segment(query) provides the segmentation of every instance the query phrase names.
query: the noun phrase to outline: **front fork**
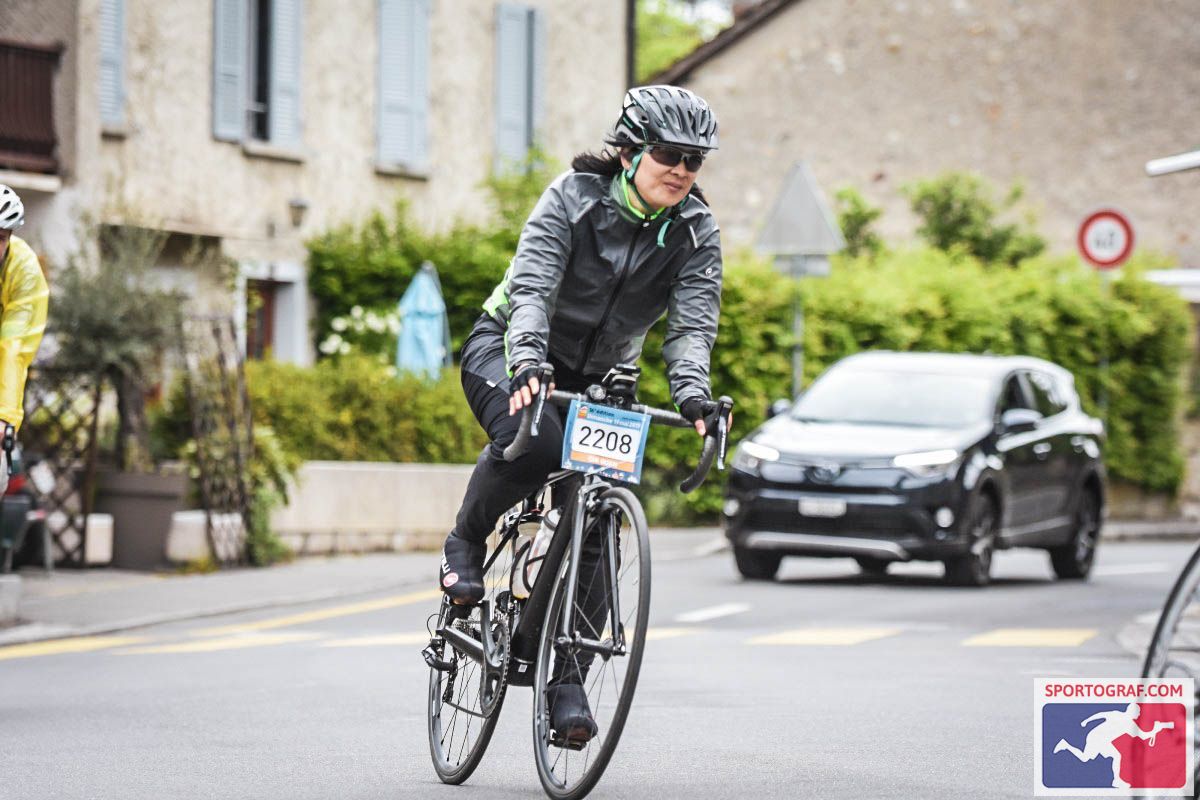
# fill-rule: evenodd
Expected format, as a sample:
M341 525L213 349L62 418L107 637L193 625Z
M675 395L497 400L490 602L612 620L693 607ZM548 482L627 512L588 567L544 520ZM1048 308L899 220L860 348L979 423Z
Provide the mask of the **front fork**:
M623 626L620 622L620 600L617 582L617 532L607 525L605 530L596 532L603 537L601 545L605 552L608 579L608 604L611 638L609 642L583 637L571 624L578 586L578 574L583 555L584 520L586 512L599 512L602 502L596 493L611 487L608 483L590 477L580 488L579 501L575 504L570 545L567 555L569 565L565 601L566 614L561 617L559 634L555 641L558 647L585 651L597 654L606 660L613 655L625 655L625 640Z

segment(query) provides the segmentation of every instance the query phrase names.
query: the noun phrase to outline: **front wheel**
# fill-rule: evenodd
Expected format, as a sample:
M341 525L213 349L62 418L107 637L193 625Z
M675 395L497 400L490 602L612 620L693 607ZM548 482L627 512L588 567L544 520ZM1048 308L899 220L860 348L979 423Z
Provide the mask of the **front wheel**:
M768 551L760 551L734 545L733 550L736 568L743 577L749 580L760 580L769 581L775 578L781 563L782 555Z
M625 488L611 488L602 493L597 511L585 516L581 553L568 552L559 571L541 631L534 681L533 734L536 763L542 785L549 797L565 800L583 797L595 786L613 755L631 707L642 660L649 611L651 571L648 526L637 498ZM569 739L553 728L547 689L568 684L580 684L598 730L590 739ZM567 608L569 569L574 557L580 562L572 604Z
M1141 675L1145 679L1200 679L1200 574L1200 546L1190 555L1165 602L1146 653ZM1196 754L1196 790L1191 797L1200 796L1200 740L1192 744ZM1193 699L1194 707L1200 714L1200 693Z
M978 495L971 502L964 527L969 538L969 547L966 553L945 562L945 579L953 585L981 587L989 584L998 523L998 512L995 502L987 495Z

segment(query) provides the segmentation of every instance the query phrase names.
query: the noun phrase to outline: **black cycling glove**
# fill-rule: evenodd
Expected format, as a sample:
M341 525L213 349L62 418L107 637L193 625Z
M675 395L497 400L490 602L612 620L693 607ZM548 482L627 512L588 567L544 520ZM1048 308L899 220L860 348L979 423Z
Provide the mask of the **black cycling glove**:
M716 436L718 419L718 402L696 396L686 399L680 407L680 415L692 423L703 418L705 426L706 434Z
M521 388L525 388L534 377L539 377L539 365L533 362L524 362L514 366L513 371L513 377L511 381L510 395L515 395Z

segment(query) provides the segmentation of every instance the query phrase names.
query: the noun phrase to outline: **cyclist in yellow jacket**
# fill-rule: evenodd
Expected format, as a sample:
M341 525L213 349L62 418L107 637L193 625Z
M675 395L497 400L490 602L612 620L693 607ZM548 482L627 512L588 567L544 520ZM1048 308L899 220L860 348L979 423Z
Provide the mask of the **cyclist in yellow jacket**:
M23 396L27 373L40 344L46 324L49 292L38 258L26 242L12 234L24 221L24 206L18 195L8 186L0 184L0 422L5 440L14 435L23 421ZM5 462L0 472L0 495L7 484L9 466Z

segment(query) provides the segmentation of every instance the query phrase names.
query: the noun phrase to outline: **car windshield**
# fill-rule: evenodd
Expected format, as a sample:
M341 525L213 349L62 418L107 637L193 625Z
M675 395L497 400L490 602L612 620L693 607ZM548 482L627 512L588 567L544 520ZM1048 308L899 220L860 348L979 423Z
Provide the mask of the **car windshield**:
M959 427L989 419L994 411L993 383L987 378L946 374L835 369L822 376L792 408L791 417L805 421L831 423L853 423L932 427Z

